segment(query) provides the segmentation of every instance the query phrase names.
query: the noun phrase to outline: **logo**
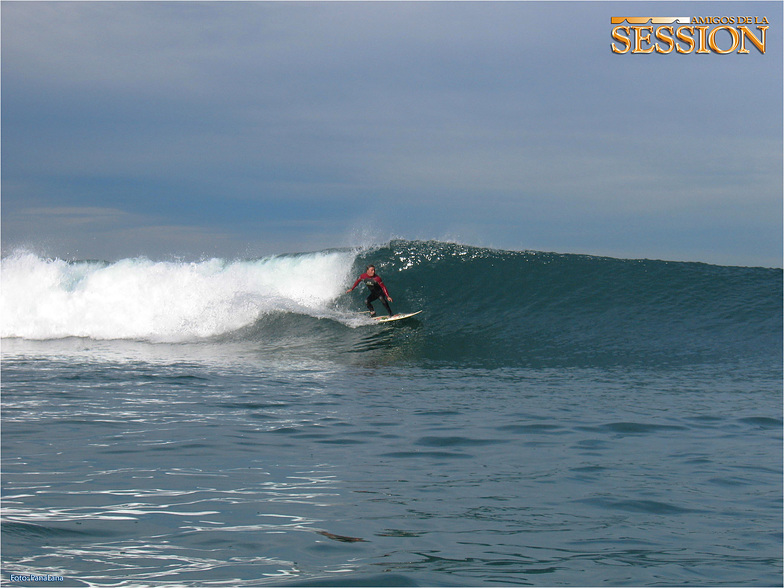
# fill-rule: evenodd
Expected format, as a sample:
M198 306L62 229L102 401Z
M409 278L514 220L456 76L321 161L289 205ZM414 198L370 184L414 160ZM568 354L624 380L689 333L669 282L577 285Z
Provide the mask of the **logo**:
M713 16L711 17L610 17L613 26L611 48L613 53L622 54L679 53L686 54L690 53L705 54L714 53L723 55L732 53L750 54L750 48L754 48L762 54L766 53L766 33L770 24L766 17L750 16Z

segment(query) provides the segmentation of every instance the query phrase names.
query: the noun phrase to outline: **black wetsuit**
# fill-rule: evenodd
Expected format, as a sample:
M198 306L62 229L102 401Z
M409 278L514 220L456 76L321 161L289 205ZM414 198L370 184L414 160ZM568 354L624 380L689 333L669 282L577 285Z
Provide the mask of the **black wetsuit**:
M389 294L379 275L371 276L364 272L356 281L351 289L352 290L358 285L360 281L363 281L370 291L370 295L366 298L366 305L373 317L375 314L375 310L372 304L373 301L380 299L386 310L389 316L393 315L388 301Z

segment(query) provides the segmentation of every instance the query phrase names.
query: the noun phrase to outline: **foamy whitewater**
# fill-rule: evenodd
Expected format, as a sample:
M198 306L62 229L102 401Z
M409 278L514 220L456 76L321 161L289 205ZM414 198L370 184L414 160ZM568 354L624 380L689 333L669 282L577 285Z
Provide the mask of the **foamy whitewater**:
M368 248L343 249L242 260L160 261L138 258L112 262L64 261L19 251L2 259L0 291L2 348L2 579L10 585L121 586L766 586L782 584L782 270L488 249L444 242L400 240ZM374 263L392 295L394 312L423 311L416 317L382 326L364 314L364 285L344 294L368 263Z
M28 339L55 339L69 337L86 337L96 339L134 339L161 342L179 342L225 334L251 324L265 314L276 311L315 315L341 293L341 285L348 280L355 255L348 252L318 253L244 261L209 260L198 262L154 262L147 259L126 259L114 263L82 262L42 259L30 253L17 253L2 260L3 287L0 296L2 307L2 337L20 337Z

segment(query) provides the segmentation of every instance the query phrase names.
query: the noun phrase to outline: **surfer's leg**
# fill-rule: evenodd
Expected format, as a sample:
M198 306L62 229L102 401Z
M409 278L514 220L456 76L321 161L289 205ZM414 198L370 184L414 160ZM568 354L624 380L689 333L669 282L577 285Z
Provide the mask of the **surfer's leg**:
M389 317L393 316L387 297L382 295L381 297L380 295L380 299L388 313Z
M372 293L367 297L366 302L366 306L369 310L370 312L370 316L372 317L376 315L375 310L372 304L372 303L378 296Z

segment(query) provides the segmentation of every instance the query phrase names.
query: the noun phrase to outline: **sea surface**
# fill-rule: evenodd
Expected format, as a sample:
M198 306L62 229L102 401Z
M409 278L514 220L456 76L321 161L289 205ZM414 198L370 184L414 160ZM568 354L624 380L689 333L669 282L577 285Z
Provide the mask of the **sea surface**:
M275 256L259 259L64 261L18 251L2 259L2 581L9 586L773 586L782 585L782 270L490 249L443 242L399 240L371 247ZM394 312L424 311L416 317L382 326L363 314L365 291L344 292L371 261L390 290Z

